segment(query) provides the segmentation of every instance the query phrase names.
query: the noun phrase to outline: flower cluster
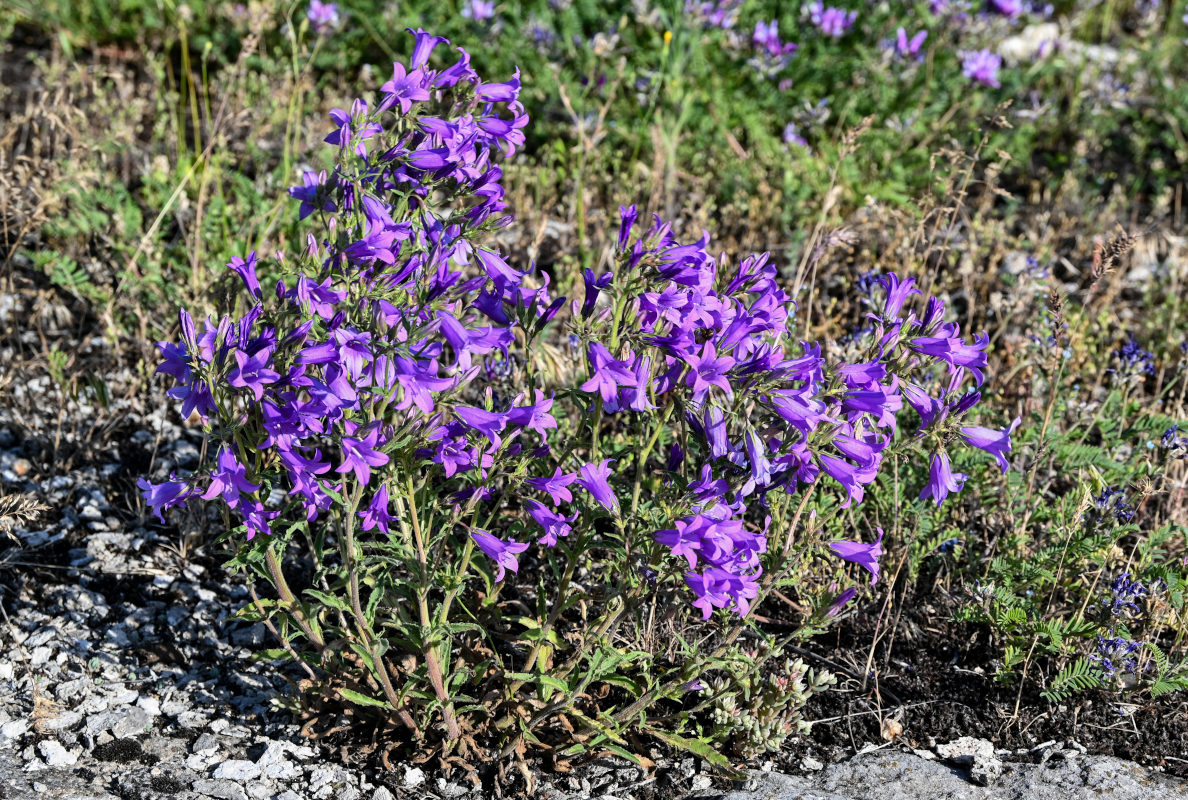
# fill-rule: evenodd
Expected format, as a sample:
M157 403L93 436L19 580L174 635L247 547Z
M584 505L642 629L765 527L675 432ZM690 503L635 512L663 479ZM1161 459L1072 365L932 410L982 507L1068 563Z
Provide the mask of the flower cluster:
M1114 489L1110 487L1105 487L1095 501L1096 509L1103 515L1112 515L1118 524L1128 524L1134 521L1135 511L1127 501L1123 489Z
M685 13L697 21L703 28L719 28L725 30L732 30L737 22L742 0L686 0L685 7Z
M438 409L440 397L458 393L481 371L475 362L506 351L513 339L510 317L556 313L545 289L527 290L524 274L510 266L498 252L471 244L479 232L496 221L505 208L497 158L521 147L527 118L518 102L519 77L503 83L484 83L470 67L469 55L459 47L457 63L441 71L428 66L432 52L446 40L417 30L410 65L396 63L374 109L364 99L330 113L336 127L325 139L340 155L334 173L309 173L290 192L302 218L318 214L331 236L322 242L311 236L303 260L312 267L266 293L258 282L256 253L230 263L254 304L241 318L196 323L185 310L180 311L181 343L159 342L163 362L158 369L179 384L168 393L180 401L183 418L195 413L206 425L236 432L222 441L213 471L156 485L140 482L147 501L157 514L192 497L220 498L243 518L248 538L267 532L280 511L261 500L279 488L310 522L350 495L358 497L362 527L386 533L393 518L387 486L375 477L390 461L390 443L415 431L437 445L436 460L454 471L486 469L510 426L546 430L549 401L537 396L491 419L461 410L448 422ZM470 429L489 434L488 448L457 437Z
M1138 663L1138 654L1143 646L1142 642L1136 641L1117 635L1112 629L1108 636L1098 635L1096 642L1097 652L1089 656L1090 661L1095 663L1104 678L1111 681L1126 676L1136 678L1139 670Z
M335 127L325 139L337 156L333 171L309 173L290 192L301 218L315 217L327 235L311 236L297 271L265 292L254 253L229 263L251 301L242 317L199 322L180 312L181 341L158 344L184 418L197 414L217 441L213 469L156 485L141 481L147 502L157 514L195 498L220 499L242 519L246 539L272 531L276 521L347 515L365 532L406 531L414 473L490 563L497 581L518 570L533 537L541 548L585 542L599 530L637 531L640 482L653 465L599 449L600 422L613 414L623 429L669 430L673 441L663 468L666 516L644 529L645 575L659 570L689 586L703 618L722 608L744 615L760 593L775 498L806 497L819 483L836 486L832 501L847 509L875 482L907 408L916 415L908 446L927 453L931 469L919 497L941 504L968 476L953 470L947 447L961 442L992 455L1005 471L1013 433L962 424L980 400L988 336L964 337L937 297L913 306L915 279L889 274L873 277L869 318L847 361L826 361L822 343L797 340L793 322L796 306L766 253L733 265L709 253L709 237L683 245L659 216L642 223L634 206L621 208L612 270L583 272L584 296L568 307L569 342L586 369L579 381L551 392L527 369L532 341L566 305L548 292L549 277L518 270L482 237L507 221L498 157L512 155L524 142L519 75L501 84L482 81L464 49L446 69L433 69L429 59L446 40L417 30L410 62L395 64L377 99L330 112ZM874 543L834 542L832 553L877 575L882 535ZM508 516L488 515L499 526L462 523L462 506L472 509L497 497L517 499ZM549 433L565 427L566 442L555 450ZM578 442L573 425L594 435Z
M783 41L780 37L778 19L769 22L761 21L756 23L752 36L752 43L757 56L749 61L762 75L773 76L784 68L798 48L795 43Z
M1154 357L1152 353L1145 350L1131 336L1123 345L1110 353L1115 363L1106 371L1125 381L1141 381L1145 376L1153 374L1155 370Z
M833 7L828 7L818 0L814 0L802 7L802 13L812 25L825 35L836 38L843 36L855 22L857 17L857 11L847 11Z
M961 54L963 75L981 85L999 89L1001 85L998 78L998 72L1002 65L1001 57L991 51L983 49L976 51L966 51Z
M1122 573L1112 581L1109 590L1110 596L1108 600L1104 600L1102 604L1109 609L1112 615L1123 617L1141 612L1137 601L1149 593L1147 587L1137 581L1131 579L1130 573Z
M340 18L337 4L324 2L320 0L311 0L307 13L307 18L316 35L325 35L338 28L340 24Z
M1181 434L1181 429L1179 424L1175 423L1166 430L1161 438L1161 444L1171 458L1176 459L1188 459L1188 433Z
M897 35L895 47L896 55L917 60L923 60L923 54L922 50L924 43L928 36L928 30L920 30L909 38L906 29L899 27L897 31Z
M606 413L653 413L652 408L680 407L695 438L677 460L693 470L686 487L690 513L655 538L688 563L686 581L705 617L715 608L732 607L745 614L756 594L768 522L748 524L748 511L764 509L773 490L797 494L824 475L842 489L841 507L862 501L897 430L899 411L910 406L918 416L917 437L939 444L955 437L994 456L1004 469L1016 422L1004 432L957 423L981 397L965 383L982 384L987 336L964 340L956 323L944 322L944 302L929 297L921 314L905 309L909 298L919 292L913 279L886 274L878 281L884 296L866 340L866 360L828 364L818 343L794 342L791 325L796 303L781 287L766 254L747 258L733 270L707 252L708 236L693 244L679 245L659 218L636 240L637 211L622 208L616 272L585 274L586 298L580 313L596 331L601 321L629 321L613 337L618 346L588 341L589 380L580 388L597 396ZM944 446L933 446L930 478L919 495L939 503L960 489L966 476L953 472ZM834 544L834 553L877 574L878 545L844 542ZM614 292L599 314L601 296ZM933 387L936 366L944 378Z

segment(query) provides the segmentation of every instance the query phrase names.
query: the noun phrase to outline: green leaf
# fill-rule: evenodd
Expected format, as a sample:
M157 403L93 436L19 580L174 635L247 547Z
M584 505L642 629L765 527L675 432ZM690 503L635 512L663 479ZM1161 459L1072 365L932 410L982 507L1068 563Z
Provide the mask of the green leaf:
M349 689L338 689L339 694L345 699L360 706L375 707L383 708L389 710L395 710L391 704L384 700L380 700Z
M340 598L322 591L310 588L305 590L303 594L311 597L325 605L332 608L349 613L351 610L349 604Z
M645 730L676 749L697 756L727 776L737 780L746 777L744 773L733 767L727 758L709 743L701 739L696 739L678 736L651 726L645 726Z

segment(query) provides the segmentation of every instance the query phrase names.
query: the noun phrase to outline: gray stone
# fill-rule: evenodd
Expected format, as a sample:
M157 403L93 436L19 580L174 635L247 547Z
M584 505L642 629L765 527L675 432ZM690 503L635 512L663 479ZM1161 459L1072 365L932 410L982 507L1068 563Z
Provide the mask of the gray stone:
M219 749L219 744L216 737L208 733L202 733L194 742L191 746L191 752L198 755L205 756L213 755Z
M83 719L83 715L77 711L64 711L49 719L43 720L40 725L48 730L64 730L72 728L76 725Z
M1136 765L1113 758L1083 756L1052 758L1044 764L1005 763L1001 774L982 787L969 782L963 770L906 753L885 750L859 755L846 762L830 765L814 776L787 776L774 773L754 773L743 788L724 795L712 795L713 800L883 800L900 797L934 800L1085 800L1185 800L1188 796L1188 783L1147 771Z
M372 796L371 800L394 800L392 793L385 787L382 786L378 788Z
M235 782L228 780L211 780L201 779L194 782L193 789L200 794L223 800L248 800L248 796L244 788Z
M244 782L254 780L260 776L262 768L252 761L233 759L222 762L216 767L212 775L214 779L219 780L224 779Z
M284 761L286 750L285 743L280 741L273 741L268 743L267 747L256 760L256 764L262 768L264 768L272 764Z
M151 717L159 716L161 713L160 701L156 698L148 697L141 697L136 701L136 705Z
M272 796L275 787L269 783L256 781L249 783L246 788L247 794L254 800L265 800Z
M152 719L146 711L138 707L132 707L122 714L120 720L112 727L112 733L118 738L130 738L145 732L152 724Z
M940 757L970 770L970 781L981 786L986 786L1001 774L1004 763L997 757L993 743L986 740L970 737L962 737L952 742L938 746L934 749Z

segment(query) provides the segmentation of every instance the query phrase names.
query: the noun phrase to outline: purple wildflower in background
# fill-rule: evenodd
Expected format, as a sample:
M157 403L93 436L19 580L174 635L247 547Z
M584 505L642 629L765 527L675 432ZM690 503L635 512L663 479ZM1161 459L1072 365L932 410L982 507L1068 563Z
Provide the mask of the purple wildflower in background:
M511 540L504 542L487 531L479 529L474 529L471 534L474 541L481 550L496 563L497 571L495 578L497 583L504 579L507 569L518 573L518 560L517 555L528 549L529 545Z
M701 2L694 0L685 0L685 14L699 21L703 28L718 28L729 31L736 24L740 6L744 0L721 0Z
M495 4L494 0L469 0L459 14L463 17L479 22L491 19L495 14Z
M797 124L790 122L785 126L782 137L785 144L794 145L801 147L807 150L809 149L808 143L800 133Z
M978 51L966 51L961 54L963 74L968 78L982 85L997 88L1001 85L998 79L998 72L1002 63L1001 57L991 51L983 49Z
M881 543L883 539L883 530L878 528L878 538L875 543L868 545L860 542L846 541L833 542L829 547L841 559L857 564L871 573L871 586L877 582L880 567L877 559L882 555Z
M990 5L993 10L1009 18L1013 18L1023 13L1024 7L1022 0L990 0Z
M1153 374L1155 370L1154 355L1150 352L1143 350L1132 336L1120 347L1110 353L1115 363L1106 372L1115 374L1124 379L1138 379L1143 376Z
M318 0L311 0L307 14L307 18L316 34L320 36L327 34L338 28L340 21L337 3L325 3Z
M924 43L928 36L928 30L920 30L909 39L906 30L901 27L897 29L896 49L896 53L901 56L918 60L922 60L923 56L921 51Z
M855 21L857 16L857 11L847 11L833 7L826 7L820 0L815 0L803 7L803 12L814 26L824 34L836 38L845 34Z

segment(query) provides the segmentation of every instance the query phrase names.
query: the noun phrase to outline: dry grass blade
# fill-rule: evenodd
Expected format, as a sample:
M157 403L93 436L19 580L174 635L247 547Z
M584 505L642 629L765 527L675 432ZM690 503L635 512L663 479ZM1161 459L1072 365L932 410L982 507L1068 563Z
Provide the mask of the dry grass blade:
M28 494L15 494L0 498L0 530L4 531L10 539L19 544L19 540L11 531L16 525L33 521L44 511L49 510L48 506L44 505L33 496Z

